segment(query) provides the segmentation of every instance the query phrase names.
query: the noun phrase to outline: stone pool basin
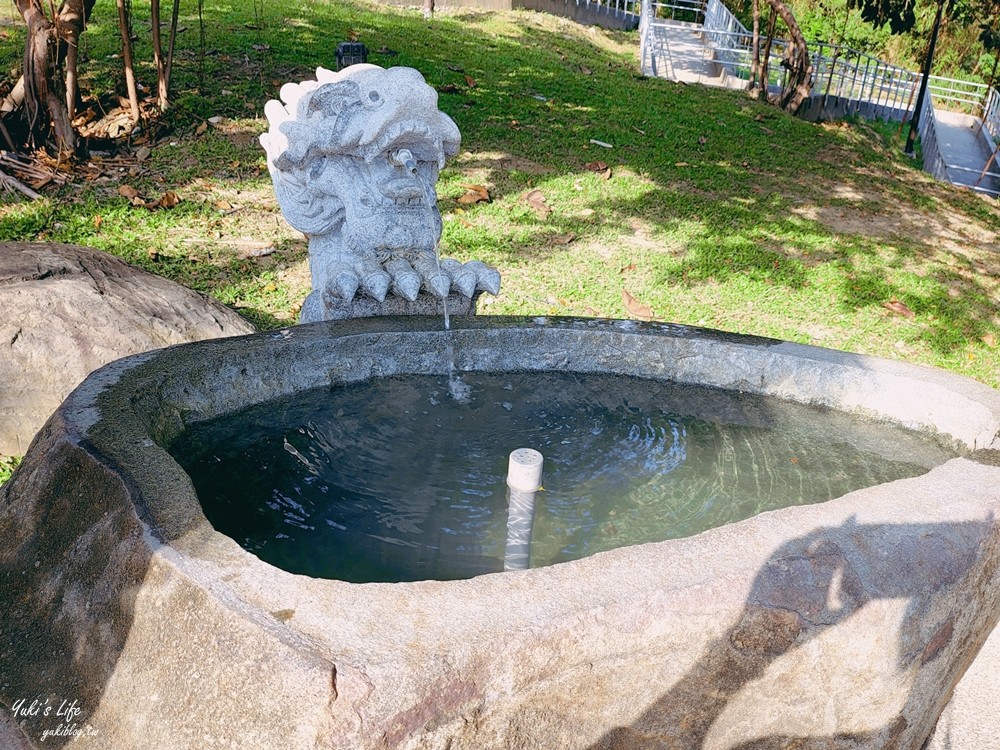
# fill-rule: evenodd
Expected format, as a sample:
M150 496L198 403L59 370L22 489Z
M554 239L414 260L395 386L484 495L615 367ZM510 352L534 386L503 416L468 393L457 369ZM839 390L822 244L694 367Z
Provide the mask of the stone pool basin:
M208 524L188 477L162 447L193 423L295 391L395 373L444 373L446 337L437 318L381 318L300 326L277 332L176 347L115 362L89 377L48 421L0 500L0 731L47 748L428 749L450 750L708 748L920 748L956 685L1000 617L1000 394L973 381L932 369L772 340L670 325L577 319L476 317L454 320L451 336L458 370L558 369L623 373L738 389L849 411L943 435L965 452L924 475L862 490L828 502L774 511L685 539L624 548L555 566L447 582L354 584L296 576L262 562ZM75 733L48 736L68 717L57 709L76 700Z

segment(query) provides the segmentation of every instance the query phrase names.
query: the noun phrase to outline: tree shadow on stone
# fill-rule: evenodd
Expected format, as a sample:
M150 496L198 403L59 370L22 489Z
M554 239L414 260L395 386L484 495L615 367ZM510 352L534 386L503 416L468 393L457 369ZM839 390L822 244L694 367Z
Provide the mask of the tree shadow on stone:
M821 529L783 544L759 570L744 608L733 627L708 645L698 662L629 726L616 727L587 750L697 749L708 746L738 750L864 748L919 748L930 733L952 690L996 622L996 615L985 612L973 593L990 584L997 563L982 559L986 538L997 536L992 521L930 524L857 524L852 516L841 526ZM720 726L722 713L781 656L800 648L858 614L867 605L881 599L908 599L901 622L885 622L885 640L897 639L896 671L910 683L892 720L871 729L818 734L808 731L776 734L766 730L768 717L742 715L742 730ZM813 670L837 671L841 663L814 663ZM844 642L841 653L847 653L859 644ZM817 678L811 690L824 690L824 682ZM862 724L874 725L870 717L857 717Z

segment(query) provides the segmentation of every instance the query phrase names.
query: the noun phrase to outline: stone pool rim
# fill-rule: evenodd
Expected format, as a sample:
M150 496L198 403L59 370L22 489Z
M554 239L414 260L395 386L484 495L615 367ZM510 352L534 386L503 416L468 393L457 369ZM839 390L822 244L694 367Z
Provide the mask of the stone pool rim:
M234 541L216 531L205 517L189 479L165 447L189 425L298 391L402 373L447 374L446 343L452 342L456 370L547 370L590 371L697 384L759 394L841 411L919 431L928 431L967 456L981 450L1000 450L1000 393L971 379L936 368L762 337L669 323L548 316L457 317L447 333L439 316L399 316L304 324L258 334L184 344L118 360L98 370L70 395L59 411L89 445L138 485L152 533L169 545L193 536L199 540L186 554L230 557ZM273 568L241 548L255 562ZM921 400L912 391L921 388Z
M994 549L1000 504L1000 436L1000 393L972 380L932 368L769 339L661 323L545 317L495 318L456 318L446 334L439 318L376 318L299 326L272 332L179 346L113 362L85 380L50 419L1 497L23 521L43 505L27 491L52 473L50 463L70 457L106 480L108 509L85 532L89 547L48 548L22 538L25 585L33 592L80 583L63 569L76 563L65 550L117 549L115 560L102 575L108 590L129 590L129 622L101 621L101 606L76 613L74 640L44 619L37 634L51 654L72 653L50 669L72 671L97 659L105 668L81 670L80 689L97 703L91 719L116 742L91 746L121 748L155 744L160 724L172 731L159 739L173 747L196 747L207 736L249 748L417 748L454 738L454 748L535 747L526 737L536 730L571 747L592 747L609 727L622 727L699 659L677 651L679 643L703 644L720 635L752 598L757 574L790 539L808 539L820 529L832 539L907 521L916 530L982 524L980 547ZM557 369L609 372L742 390L882 418L905 427L938 431L969 451L920 477L868 488L825 503L772 511L685 539L626 547L554 566L445 582L352 584L289 574L261 561L210 526L184 473L163 447L188 424L302 389L402 372L446 373L445 349L451 340L458 370ZM925 644L923 661L901 687L869 680L883 694L903 690L902 722L870 718L877 736L919 746L975 650L997 622L996 565L944 576L906 636ZM169 699L176 677L148 671L150 659L192 670L183 698L147 716L121 704L139 685ZM235 698L231 675L260 688L272 709L246 722L246 702ZM982 595L946 617L934 595L968 580ZM191 718L191 702L215 707L186 745L175 732ZM0 701L7 702L38 676L13 668L10 688L0 684ZM659 661L668 652L675 655L645 680L628 671L634 658ZM127 536L101 518L132 518ZM67 502L94 505L95 498L69 494ZM654 614L688 612L690 623ZM113 645L80 649L103 638Z

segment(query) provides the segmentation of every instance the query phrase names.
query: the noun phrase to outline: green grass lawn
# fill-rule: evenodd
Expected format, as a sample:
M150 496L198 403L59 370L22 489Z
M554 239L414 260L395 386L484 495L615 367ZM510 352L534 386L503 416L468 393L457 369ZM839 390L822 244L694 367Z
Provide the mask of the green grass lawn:
M440 93L440 104L464 133L462 151L443 172L437 189L445 225L441 251L460 260L479 258L499 267L504 279L501 296L481 301L480 312L491 314L554 314L629 317L647 305L655 318L838 348L938 366L1000 387L1000 208L997 203L934 181L901 155L895 126L807 124L732 92L641 78L637 73L637 34L582 27L558 18L527 12L453 11L425 24L418 10L381 9L361 3L281 0L255 7L206 1L205 55L200 54L195 6L185 0L177 70L177 105L163 123L171 128L141 163L130 153L90 163L66 187L46 190L44 200L0 205L0 239L72 242L104 249L149 270L215 296L266 329L293 321L309 284L304 239L283 223L256 136L265 129L262 108L285 81L307 79L316 66L335 67L335 45L354 34L368 46L372 63L415 66ZM100 0L84 46L86 87L105 95L115 79L113 4ZM182 202L168 211L134 207L117 193L122 181L151 199L173 189ZM468 184L487 186L492 201L471 206L458 203ZM542 220L523 198L528 191L540 189L553 213ZM596 160L610 166L610 180L585 167ZM145 62L139 79L152 88L151 64ZM136 18L137 35L144 41L149 21ZM137 56L148 62L152 55L140 45ZM203 130L207 117L225 118Z
M14 458L8 458L0 457L0 484L2 484L9 479L14 469L18 463L18 459Z

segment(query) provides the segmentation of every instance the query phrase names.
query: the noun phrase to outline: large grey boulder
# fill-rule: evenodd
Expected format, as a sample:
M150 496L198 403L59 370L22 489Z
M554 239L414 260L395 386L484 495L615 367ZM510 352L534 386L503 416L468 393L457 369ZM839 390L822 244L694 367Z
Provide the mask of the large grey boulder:
M45 420L88 374L114 359L176 344L255 332L255 327L232 310L196 292L132 266L108 254L84 247L60 244L0 243L0 455L22 455Z
M51 417L12 479L0 491L0 712L32 699L53 707L53 716L20 714L13 720L40 749L63 701L78 700L80 734L66 745L77 750L240 748L246 750L778 750L918 750L1000 615L1000 394L966 379L926 368L781 342L665 325L583 320L461 318L446 335L437 319L410 317L309 325L238 339L205 342L121 360L90 376ZM189 478L166 450L186 426L291 393L404 372L445 374L450 349L457 369L602 371L703 383L857 412L914 428L940 431L968 451L921 476L864 489L825 503L775 510L685 539L623 548L550 567L444 582L357 584L292 575L262 561L210 526Z

